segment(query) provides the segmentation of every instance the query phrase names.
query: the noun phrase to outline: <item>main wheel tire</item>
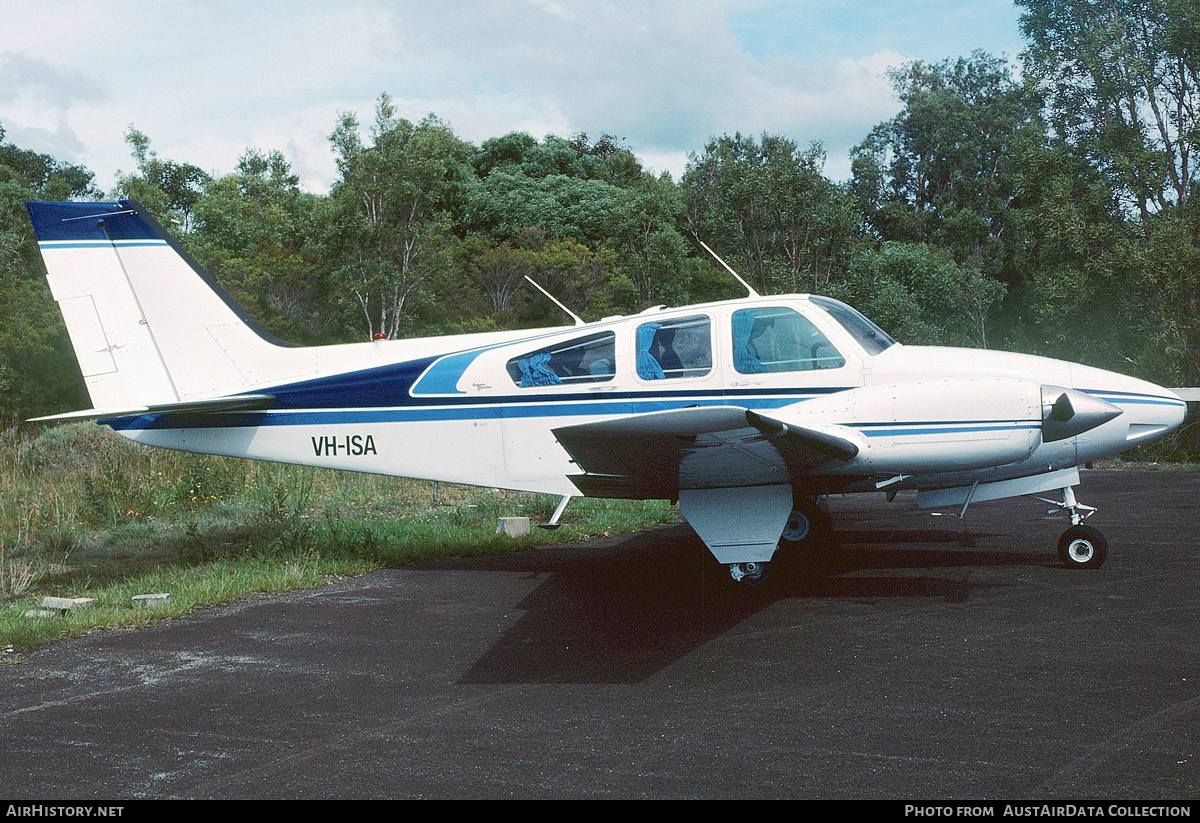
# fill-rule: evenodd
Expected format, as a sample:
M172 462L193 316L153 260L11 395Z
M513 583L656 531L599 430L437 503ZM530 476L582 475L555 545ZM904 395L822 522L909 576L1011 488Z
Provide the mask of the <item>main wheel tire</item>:
M832 533L832 524L829 516L813 499L797 495L794 501L794 507L789 516L781 537L781 548L790 547L805 547L817 545L828 541Z
M1077 525L1065 530L1058 543L1058 556L1065 567L1075 569L1098 569L1106 560L1108 551L1107 539L1097 529L1084 525Z

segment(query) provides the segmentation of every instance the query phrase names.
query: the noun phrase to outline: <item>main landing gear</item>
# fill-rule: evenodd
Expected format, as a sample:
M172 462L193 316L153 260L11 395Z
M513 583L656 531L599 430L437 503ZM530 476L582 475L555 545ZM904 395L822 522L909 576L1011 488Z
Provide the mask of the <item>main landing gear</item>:
M1084 525L1084 521L1095 512L1095 508L1078 503L1074 495L1073 487L1065 487L1062 491L1062 501L1056 501L1040 497L1034 498L1050 504L1056 507L1049 512L1063 511L1069 514L1072 524L1061 536L1058 543L1058 556L1065 567L1075 569L1097 569L1107 560L1108 544L1102 533L1095 528Z
M747 585L757 585L765 581L770 562L746 562L729 564L729 571L733 581Z
M812 498L796 495L793 502L794 507L785 524L778 546L772 558L785 561L802 554L817 546L826 544L832 536L832 522L827 512ZM758 585L765 581L771 562L745 562L727 564L732 581L746 585Z

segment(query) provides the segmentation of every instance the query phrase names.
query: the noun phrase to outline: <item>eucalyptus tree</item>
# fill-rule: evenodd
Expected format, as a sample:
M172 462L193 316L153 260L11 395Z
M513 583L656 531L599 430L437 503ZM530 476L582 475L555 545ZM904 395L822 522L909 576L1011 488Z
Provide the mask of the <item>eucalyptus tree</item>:
M971 267L1011 285L1019 283L1021 270L1013 265L1013 256L1027 242L1022 229L1019 172L1026 153L1044 142L1045 128L1039 117L1038 99L1029 94L1006 60L977 51L969 57L930 64L917 60L892 71L889 76L904 107L895 117L876 126L852 152L852 190L874 234L882 240L916 243L928 242L948 250L959 265Z
M166 223L171 223L180 234L187 234L193 227L193 211L211 177L206 171L194 165L161 159L150 147L151 138L131 125L124 136L136 165L136 171L128 174L119 173L115 193L119 197L137 199Z
M1130 208L1143 218L1173 205L1185 205L1192 194L1200 158L1200 9L1193 0L1016 0L1024 10L1019 24L1029 46L1024 55L1024 72L1029 81L1046 99L1048 116L1057 135L1102 171Z
M340 177L330 193L334 208L325 235L326 248L332 262L337 298L357 315L368 337L383 335L392 339L404 333L405 318L428 281L449 270L455 239L452 230L454 210L473 174L469 161L473 147L457 138L446 124L431 115L415 125L397 117L392 100L386 94L378 97L370 144L364 143L355 113L343 113L330 139L336 153Z
M861 220L848 193L823 175L825 153L819 144L803 149L784 136L764 134L760 142L739 133L712 139L700 156L693 155L680 182L685 206L684 218L687 228L737 267L761 292L824 292L843 275L859 237Z
M279 150L265 152L250 147L242 154L233 173L210 180L195 207L195 230L184 240L188 248L233 296L264 328L285 339L316 343L338 339L339 325L330 305L332 301L328 269L317 240L330 210L326 198L303 192L287 158Z

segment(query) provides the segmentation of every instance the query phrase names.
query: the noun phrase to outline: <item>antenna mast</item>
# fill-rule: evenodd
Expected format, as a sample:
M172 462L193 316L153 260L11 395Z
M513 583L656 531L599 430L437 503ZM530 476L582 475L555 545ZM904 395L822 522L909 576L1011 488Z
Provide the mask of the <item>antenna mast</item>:
M759 293L707 245L697 237L697 242L723 266L748 292L748 296L753 298L762 297Z
M585 325L585 321L575 314L529 276L525 274L525 279L530 283L573 319L575 327Z

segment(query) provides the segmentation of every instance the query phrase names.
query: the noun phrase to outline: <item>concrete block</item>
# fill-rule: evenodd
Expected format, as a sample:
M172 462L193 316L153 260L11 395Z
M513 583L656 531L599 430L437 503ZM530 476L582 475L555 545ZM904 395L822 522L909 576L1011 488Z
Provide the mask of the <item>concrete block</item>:
M40 606L44 609L52 609L62 611L81 609L91 606L95 601L90 598L73 598L53 597L47 596L42 599Z
M146 594L133 596L132 603L133 607L158 605L168 603L170 598L170 593L155 593L153 594Z
M530 534L530 519L527 517L503 517L498 520L497 534L503 534L512 537L526 536Z
M24 618L42 618L56 616L58 612L45 609L32 609L24 611Z

